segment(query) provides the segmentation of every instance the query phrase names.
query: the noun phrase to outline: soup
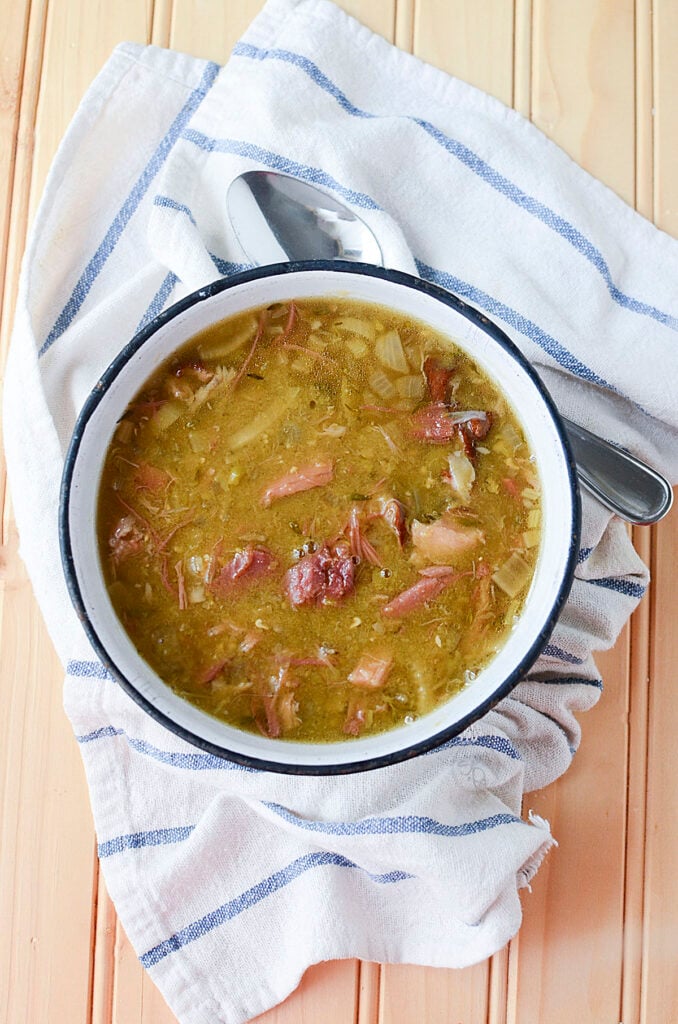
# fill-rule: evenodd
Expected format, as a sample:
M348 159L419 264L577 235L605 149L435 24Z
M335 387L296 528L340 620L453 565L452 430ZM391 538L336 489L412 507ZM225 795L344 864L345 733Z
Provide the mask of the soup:
M169 687L192 704L240 729L291 741L328 742L362 736L412 722L460 692L495 655L518 619L533 575L540 542L540 491L538 473L518 419L498 389L464 352L423 324L385 308L336 297L277 304L220 322L185 345L146 382L118 424L105 459L98 500L99 555L112 605L137 650Z

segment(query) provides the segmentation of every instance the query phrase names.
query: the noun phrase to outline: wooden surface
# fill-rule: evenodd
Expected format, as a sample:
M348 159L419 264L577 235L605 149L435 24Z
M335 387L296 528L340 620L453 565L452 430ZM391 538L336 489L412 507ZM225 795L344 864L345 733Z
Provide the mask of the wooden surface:
M678 1020L678 790L675 755L678 709L672 667L678 660L673 580L678 559L678 513L653 530L636 531L636 546L653 567L653 587L613 651L599 659L606 685L602 701L583 721L583 744L564 779L529 799L529 807L549 819L561 846L549 856L523 901L524 923L517 939L488 962L462 972L351 962L328 963L311 969L286 1003L258 1019L260 1024L506 1024L669 1024ZM0 568L1 665L0 670L0 1022L13 1024L171 1024L173 1017L132 953L99 877L91 819L79 753L61 706L61 675L17 551L16 532L0 469L3 510ZM398 45L516 106L579 162L665 230L678 236L678 0L343 0L342 6ZM263 0L4 0L0 22L0 269L4 282L1 329L2 363L6 354L25 235L59 139L90 81L119 40L147 41L222 61Z

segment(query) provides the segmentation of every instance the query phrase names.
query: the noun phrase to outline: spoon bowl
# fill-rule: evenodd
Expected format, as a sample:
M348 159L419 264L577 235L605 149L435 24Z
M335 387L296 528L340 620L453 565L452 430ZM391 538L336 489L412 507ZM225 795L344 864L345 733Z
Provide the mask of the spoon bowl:
M374 233L354 212L327 193L294 177L270 171L248 171L235 178L228 189L227 204L230 219L238 240L252 262L259 266L282 262L315 259L371 263L380 266L384 265L383 254Z
M258 266L297 260L345 260L384 266L383 253L371 228L346 205L316 186L280 172L254 170L245 172L233 180L227 194L228 213L238 241L251 262ZM668 481L644 463L618 447L561 416L576 459L579 482L603 504L624 520L637 525L646 525L659 521L671 508L674 494Z

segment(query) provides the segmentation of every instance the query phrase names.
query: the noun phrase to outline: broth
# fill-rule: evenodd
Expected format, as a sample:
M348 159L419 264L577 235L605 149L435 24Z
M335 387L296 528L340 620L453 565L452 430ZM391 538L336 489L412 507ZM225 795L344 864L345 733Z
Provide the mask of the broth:
M497 388L463 351L423 324L385 308L338 298L305 299L250 311L216 325L187 343L146 382L119 423L105 459L98 500L98 532L101 562L112 605L139 653L171 688L196 706L238 728L290 740L325 742L366 735L410 722L448 700L471 680L502 646L521 611L533 575L540 542L540 491L538 473L517 417Z

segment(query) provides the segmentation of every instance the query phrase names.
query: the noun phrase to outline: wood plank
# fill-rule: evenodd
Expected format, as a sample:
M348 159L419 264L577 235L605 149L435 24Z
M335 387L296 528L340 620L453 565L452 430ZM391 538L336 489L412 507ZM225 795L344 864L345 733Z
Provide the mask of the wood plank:
M531 115L532 83L532 31L533 23L532 0L515 0L514 19L513 106L520 114L529 119Z
M653 585L632 618L630 625L629 706L629 725L627 775L627 804L624 891L624 907L621 1004L620 1021L635 1021L640 1019L642 962L642 942L645 872L645 832L647 821L646 791L647 787L648 719L651 625L655 598ZM655 529L633 529L634 546L647 565L652 563Z
M109 1024L176 1024L176 1019L148 973L141 968L135 953L118 919L116 927L114 954L114 983L112 995L112 1010Z
M640 1021L641 997L645 871L645 832L647 820L647 777L649 678L650 666L651 622L654 611L654 584L630 622L629 738L627 777L628 782L624 892L624 928L622 958L622 983L620 1021ZM651 219L653 215L652 0L637 0L635 15L635 59L636 149L635 206L640 213ZM645 563L651 565L656 530L635 527L632 532L634 546Z
M291 996L280 1005L255 1018L257 1024L352 1024L356 1020L359 982L359 964L357 960L322 962L306 971L299 986Z
M29 20L29 5L28 0L12 4L0 25L0 138L2 142L0 149L0 282L4 279L11 206L12 187L14 176L19 121L21 88L23 80Z
M401 6L403 0L379 0L378 4L367 0L338 0L338 5L350 15L354 17L373 31L381 35L391 42L395 40L397 13L396 8ZM404 1L407 8L408 0Z
M154 45L166 48L170 46L171 25L173 14L173 0L154 0L152 12L150 35L150 42Z
M95 909L95 926L93 960L92 993L89 1024L111 1024L113 1008L113 991L116 925L117 920L115 910L106 889L100 869L98 873Z
M0 593L1 641L3 651L0 690L3 711L0 727L2 805L0 809L0 918L0 962L3 971L0 1006L3 1021L85 1021L89 1002L91 908L94 873L94 845L84 777L77 747L64 717L61 695L62 672L35 607L30 585L17 553L17 534L10 524L4 549Z
M427 0L416 4L414 24L414 52L423 59L449 73L495 96L509 105L512 101L513 83L513 25L514 7L513 0L493 0L479 4L476 0Z
M356 1024L377 1024L380 1012L381 982L381 964L361 960L359 964L359 983L358 1008Z
M241 0L237 3L225 3L220 0L174 0L169 45L174 49L189 53L194 56L223 63L227 60L233 46L263 6L263 0Z
M5 81L7 92L4 98L6 108L0 128L0 136L5 163L7 192L3 204L4 230L0 237L0 281L4 281L0 322L2 333L2 370L5 362L16 296L20 263L25 242L33 150L33 144L46 17L46 1L31 3L26 0L25 11L30 13L20 47L16 46L17 40L6 36L3 40L3 61L7 68ZM4 493L4 458L0 458L2 465L1 473ZM18 23L15 19L14 27L18 29Z
M644 1024L678 1019L678 975L676 971L676 922L678 918L678 881L675 868L678 851L678 791L675 784L674 755L678 723L678 709L675 699L674 667L678 658L678 639L675 628L675 569L678 557L678 515L674 512L656 528L652 563L654 604L651 626L650 696L647 771L647 808L645 862L643 961L640 1021ZM678 8L672 0L654 0L652 7L653 26L654 200L654 219L659 227L678 238L678 112L674 101L678 90L678 69L675 58L675 41L678 37Z
M678 36L678 7L673 0L654 0L652 7L653 25L654 73L654 105L653 109L655 130L654 147L654 194L655 198L654 217L656 225L678 238L678 212L676 171L678 167L678 115L676 109L675 98L678 93L678 68L675 57L675 47Z
M175 0L170 38L170 45L174 48L221 63L226 61L233 46L263 6L263 0L242 0L237 4L226 4L221 0L202 0L197 8L194 0ZM340 0L338 5L377 32L389 39L393 38L395 18L395 0L383 0L378 4L368 4L361 0Z
M49 5L36 130L30 212L32 217L39 200L46 174L58 145L81 99L117 44L126 41L145 43L150 40L153 14L152 0L118 0L114 3L92 3L87 0L52 0Z
M400 48L410 53L414 52L414 28L416 0L396 0L396 4L394 34L394 42Z
M567 775L546 790L528 797L525 805L548 819L561 847L550 854L523 901L525 921L512 949L509 971L508 1021L547 1020L552 1024L573 1020L615 1022L619 1020L624 910L629 633L626 627L614 650L596 658L607 685L599 706L582 718L583 735L581 748ZM533 0L531 112L535 123L585 167L630 201L634 198L634 31L633 4L578 0L566 7Z
M508 1010L508 986L510 951L510 943L492 957L489 964L488 1005L487 1024L505 1024Z
M633 203L634 101L633 53L634 31L634 0L574 0L567 4L552 3L547 0L533 0L533 33L535 60L533 66L533 122L576 160L616 191L628 202Z
M0 563L0 700L4 711L0 721L0 802L0 875L4 883L0 891L0 1017L6 1021L58 1020L85 1021L89 1010L90 944L92 921L92 889L95 876L93 837L81 761L61 704L62 672L50 644L18 553L17 537L6 492L4 458L0 466L2 498L2 549ZM44 37L45 3L32 3L24 37L20 29L22 4L14 5L3 40L2 163L12 188L11 203L3 205L2 266L4 273L0 360L4 368L25 236L30 186L34 126Z
M600 703L582 719L582 746L566 775L545 790L526 796L525 806L548 820L560 846L549 854L523 900L524 923L512 946L507 1020L512 1024L533 1020L559 1024L569 1024L573 1020L610 1024L619 1020L623 923L623 895L627 690L627 641L625 636L614 650L596 659L607 685Z
M379 1024L403 1024L410 1021L424 1021L428 1024L475 1024L479 1021L485 1021L488 1013L489 960L478 965L458 971L400 965L386 965L382 970L383 983Z
M7 892L13 906L3 905L2 920L13 924L0 935L0 952L13 973L6 1020L86 1020L90 1019L95 895L97 876L89 802L79 752L63 710L61 696L63 672L53 652L16 548L16 536L8 504L3 509L6 543L3 553L2 593L11 592L11 604L2 604L2 661L0 683L4 707L13 709L3 720L3 726L23 721L24 731L13 729L14 735L0 737L6 760L14 769L13 785L4 787L2 877L16 880ZM46 26L46 3L32 3L19 123L2 325L3 365L28 219L35 210L54 151L86 87L119 40L145 36L151 6L126 3L101 15L95 7L59 0L51 3ZM78 53L78 59L64 61L64 54Z
M675 782L675 746L678 727L678 710L675 699L674 668L678 654L678 637L669 624L675 621L675 584L672 571L678 563L678 521L675 514L656 527L656 546L653 559L655 610L653 625L650 691L645 881L644 954L641 1000L641 1024L678 1019L678 973L676 969L676 922L678 918L678 879L676 875L676 853L678 849L678 793Z

